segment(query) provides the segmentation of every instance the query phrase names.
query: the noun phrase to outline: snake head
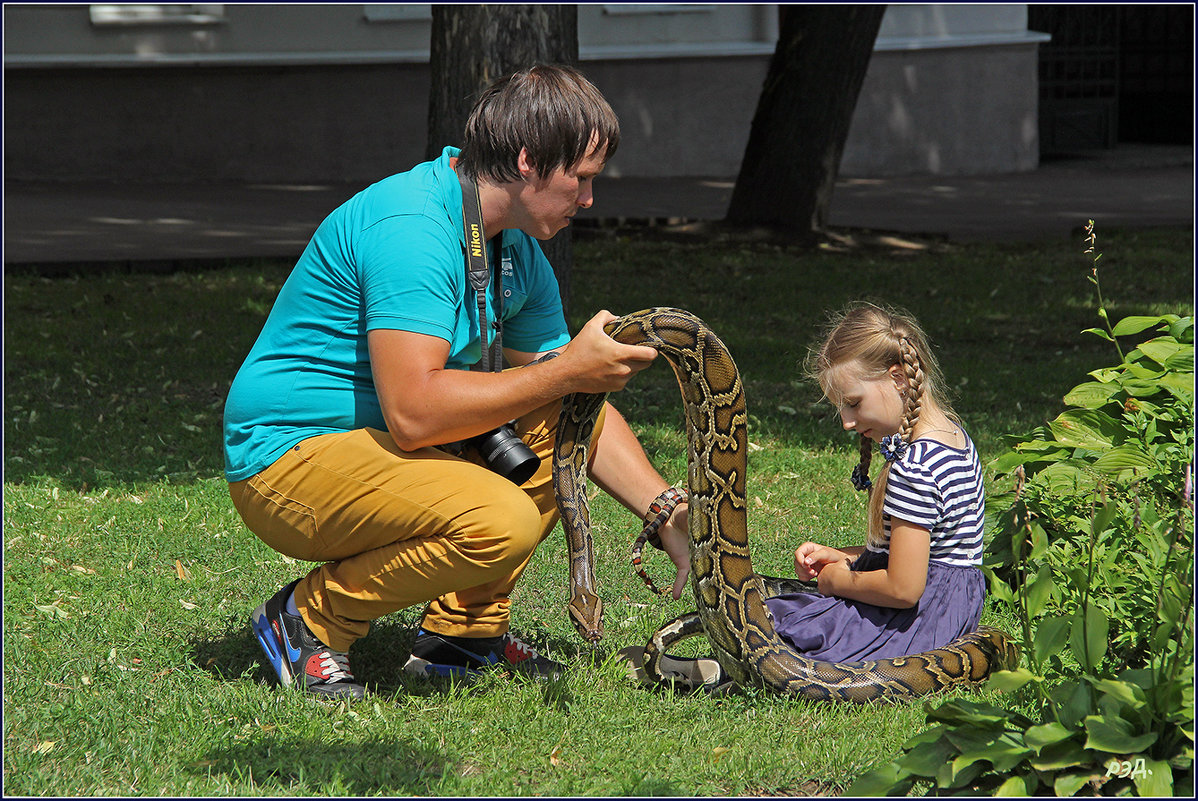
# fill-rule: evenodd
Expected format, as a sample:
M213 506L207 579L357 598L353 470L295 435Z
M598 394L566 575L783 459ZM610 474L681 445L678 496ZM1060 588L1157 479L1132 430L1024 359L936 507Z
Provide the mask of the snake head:
M585 640L592 643L598 642L604 635L602 622L603 606L601 599L595 595L585 590L580 590L573 594L567 608L572 621L580 635Z

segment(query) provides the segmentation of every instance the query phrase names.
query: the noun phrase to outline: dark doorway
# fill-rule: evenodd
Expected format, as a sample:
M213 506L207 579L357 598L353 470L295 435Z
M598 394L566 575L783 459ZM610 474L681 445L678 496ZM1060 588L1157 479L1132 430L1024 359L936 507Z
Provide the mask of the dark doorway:
M1193 144L1194 7L1190 5L1085 5L1028 5L1028 28L1050 34L1053 40L1040 46L1039 73L1041 156L1054 156L1080 151L1115 147L1119 143Z

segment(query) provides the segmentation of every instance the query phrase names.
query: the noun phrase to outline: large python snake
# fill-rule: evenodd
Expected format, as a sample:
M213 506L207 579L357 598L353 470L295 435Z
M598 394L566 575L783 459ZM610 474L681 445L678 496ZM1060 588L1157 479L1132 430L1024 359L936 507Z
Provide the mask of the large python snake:
M690 582L699 611L676 619L658 631L645 648L645 671L658 682L670 678L660 665L665 649L683 638L705 634L722 668L736 683L813 699L857 702L915 697L953 687L983 682L992 671L1016 667L1019 651L1003 632L985 626L941 648L899 658L836 664L802 657L777 635L765 599L780 591L793 591L799 583L767 580L754 571L749 554L746 505L747 421L745 398L739 374L728 349L704 322L684 309L650 308L620 318L604 326L607 334L621 343L654 347L670 361L682 393L688 441L688 465ZM594 424L607 395L576 393L563 399L553 463L554 485L570 555L570 598L567 609L582 638L595 643L603 636L602 605L595 585L586 480L587 457Z

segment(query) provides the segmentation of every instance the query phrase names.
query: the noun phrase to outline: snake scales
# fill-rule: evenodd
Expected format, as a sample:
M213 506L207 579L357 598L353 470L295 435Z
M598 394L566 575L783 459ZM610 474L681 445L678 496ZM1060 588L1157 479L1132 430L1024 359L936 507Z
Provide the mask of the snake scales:
M681 309L651 308L630 314L609 323L604 330L619 343L653 346L669 360L682 391L688 442L688 474L691 584L699 611L667 623L645 646L645 672L659 681L668 679L661 667L666 648L683 639L705 633L723 670L737 683L814 699L858 702L916 697L951 687L980 683L994 670L1015 667L1019 651L1001 630L984 627L939 649L899 658L837 664L806 659L778 637L764 599L778 592L802 588L799 582L765 578L754 572L749 553L746 508L747 416L740 376L727 348L699 318ZM607 395L575 393L563 400L553 467L555 489L570 553L570 617L583 638L594 643L603 636L602 603L596 591L586 485L587 456L596 418Z

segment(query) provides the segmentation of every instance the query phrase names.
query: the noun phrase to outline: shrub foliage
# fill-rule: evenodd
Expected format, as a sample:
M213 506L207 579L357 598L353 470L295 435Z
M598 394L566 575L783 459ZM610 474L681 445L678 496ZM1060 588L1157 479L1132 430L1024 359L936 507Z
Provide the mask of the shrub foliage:
M899 793L922 784L939 793L1156 795L1190 794L1193 786L1193 535L1192 476L1194 444L1193 318L1174 315L1128 317L1110 325L1097 277L1097 253L1090 279L1098 289L1099 315L1106 327L1086 331L1112 342L1120 360L1114 366L1097 369L1064 397L1067 409L1045 426L1007 440L1008 449L991 464L1000 478L1013 477L1012 488L991 498L987 512L993 527L984 565L994 597L1009 604L1020 623L1026 666L996 674L989 685L1009 693L1009 708L958 699L927 710L931 728L908 741L895 762L865 775L848 791L863 794ZM1125 355L1119 339L1148 336ZM1091 222L1086 253L1095 253Z

